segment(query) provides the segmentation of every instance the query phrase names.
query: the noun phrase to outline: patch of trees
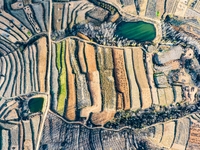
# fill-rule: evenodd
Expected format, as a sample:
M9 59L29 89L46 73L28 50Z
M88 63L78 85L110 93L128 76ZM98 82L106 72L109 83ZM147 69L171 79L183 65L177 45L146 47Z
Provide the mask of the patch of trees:
M149 108L144 110L131 111L133 110L124 111L120 111L116 113L114 119L103 126L106 128L110 128L119 129L126 126L136 129L137 128L141 128L155 124L161 122L165 122L173 119L177 119L188 115L192 113L197 112L200 110L200 101L198 101L198 102L194 104L180 103L172 104L169 106L168 107L164 106L153 105Z

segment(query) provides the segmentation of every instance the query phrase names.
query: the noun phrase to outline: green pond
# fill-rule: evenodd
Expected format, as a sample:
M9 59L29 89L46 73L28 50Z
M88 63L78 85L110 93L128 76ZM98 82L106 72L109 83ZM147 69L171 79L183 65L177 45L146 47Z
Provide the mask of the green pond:
M120 23L117 26L115 33L117 35L120 37L126 38L130 40L134 40L138 42L152 41L156 36L156 30L154 25L152 24L141 21L135 22L124 22L124 21Z
M36 97L38 98L34 98L30 99L28 105L31 113L32 112L33 113L41 111L43 107L44 98L40 97Z

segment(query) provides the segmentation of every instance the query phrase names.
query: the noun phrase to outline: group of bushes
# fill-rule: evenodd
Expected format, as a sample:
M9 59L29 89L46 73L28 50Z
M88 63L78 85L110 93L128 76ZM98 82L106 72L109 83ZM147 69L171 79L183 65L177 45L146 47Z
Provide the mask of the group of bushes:
M177 119L185 116L198 111L199 109L200 111L200 102L199 100L196 104L178 103L168 106L169 107L163 106L153 105L149 108L144 110L131 111L133 110L123 111L118 112L115 114L115 118L111 121L107 123L106 123L104 127L108 128L112 128L117 129L121 128L125 126L128 126L132 128L142 128L146 126L149 126L156 123L163 122L174 119Z

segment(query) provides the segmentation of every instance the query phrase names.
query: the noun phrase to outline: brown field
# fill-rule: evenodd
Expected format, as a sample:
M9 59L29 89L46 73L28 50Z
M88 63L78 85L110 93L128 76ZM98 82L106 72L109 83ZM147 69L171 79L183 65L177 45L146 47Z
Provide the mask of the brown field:
M40 92L45 92L46 90L45 85L46 87L46 80L45 82L46 78L47 67L47 44L46 37L43 37L37 41L38 51L38 64L39 80Z
M166 123L164 126L164 130L163 135L161 142L161 144L165 146L166 148L170 148L173 142L174 136L175 122L168 122L170 123Z
M113 49L114 66L115 79L116 83L116 87L119 92L123 93L123 97L124 109L126 110L130 109L130 102L129 87L126 71L124 59L124 54L123 50Z
M160 12L159 13L158 19L159 17L159 20L164 12L164 6L165 0L158 0L156 4L156 11Z
M76 94L75 79L75 75L72 73L72 69L70 61L70 57L68 44L68 40L66 40L66 55L65 59L66 58L67 74L67 80L69 81L67 81L69 89L68 87L68 95L67 104L65 104L65 113L66 111L65 117L70 120L75 120L76 118Z
M92 72L97 70L95 53L95 49L93 45L86 43L85 44L84 53L85 55L87 67L87 72L91 73Z
M61 30L62 19L63 9L63 4L61 3L54 3L53 12L54 12L53 15L53 26L54 30Z
M103 111L103 112L92 114L92 115L91 119L94 124L99 125L103 125L107 122L113 119L115 114L115 111Z
M78 31L77 36L85 40L90 41L90 39L85 35L79 32Z
M117 110L123 109L123 97L122 93L117 92Z
M172 102L173 104L174 98L173 94L174 95L173 93L173 89L170 87L166 88L165 89L165 93L166 101L167 105L170 105Z
M198 124L194 123L191 127L190 129L189 142L195 144L196 144L200 146L200 139L199 141L200 136L200 132L199 123Z
M114 23L118 18L119 20L120 15L117 11L115 14L110 17L108 21L113 22Z
M141 96L140 97L142 101L142 108L147 108L151 106L152 102L151 94L150 89L149 87L147 78L144 66L143 57L143 52L141 48L137 47L135 48L133 48L133 55L134 67L137 81L139 85L140 91Z

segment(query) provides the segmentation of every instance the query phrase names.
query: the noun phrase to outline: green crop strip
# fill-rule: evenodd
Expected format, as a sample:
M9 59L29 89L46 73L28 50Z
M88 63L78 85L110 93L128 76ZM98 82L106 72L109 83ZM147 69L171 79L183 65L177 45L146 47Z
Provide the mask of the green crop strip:
M56 46L56 65L59 73L60 73L61 67L61 43L57 43Z
M160 16L160 12L158 11L156 11L156 16L159 17Z
M29 30L27 33L27 34L29 37L33 35L32 34Z
M65 104L65 100L67 96L67 73L65 60L66 48L66 44L67 43L63 42L62 43L61 42L57 48L57 53L61 55L60 59L57 59L57 65L60 71L58 72L60 72L59 79L59 88L58 101L58 105L57 110L59 114L63 115L64 111ZM61 49L58 49L59 48Z

